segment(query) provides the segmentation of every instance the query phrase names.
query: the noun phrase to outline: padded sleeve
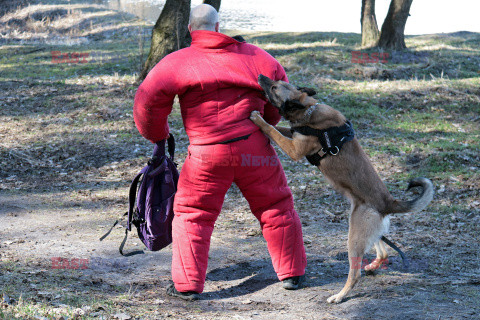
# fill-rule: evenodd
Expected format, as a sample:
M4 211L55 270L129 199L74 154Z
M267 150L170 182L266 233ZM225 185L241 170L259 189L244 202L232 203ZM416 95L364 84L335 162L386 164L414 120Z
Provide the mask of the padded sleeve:
M137 128L142 136L154 143L164 139L168 136L169 130L167 119L172 110L173 101L177 92L178 85L176 84L174 70L168 60L164 61L162 60L153 68L139 87L135 96L133 112L134 120Z

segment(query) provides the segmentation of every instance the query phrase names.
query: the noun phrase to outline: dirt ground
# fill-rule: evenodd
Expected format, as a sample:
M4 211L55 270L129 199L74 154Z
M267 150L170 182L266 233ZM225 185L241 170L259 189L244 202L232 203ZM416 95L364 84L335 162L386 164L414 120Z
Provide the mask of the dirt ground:
M121 230L115 230L110 238L101 243L97 239L107 228L109 220L104 213L113 207L101 200L94 204L71 201L69 196L60 192L48 194L9 195L2 192L0 197L2 221L1 260L4 264L0 275L7 288L10 275L21 279L23 283L11 297L18 299L19 293L30 296L29 301L42 301L55 310L68 307L69 303L61 302L65 296L82 298L82 305L72 311L90 318L116 319L225 319L369 319L382 318L405 319L474 319L478 314L478 273L468 275L431 270L444 259L451 259L452 251L458 251L454 243L430 235L409 237L411 226L394 230L403 245L415 245L416 241L433 253L425 258L413 248L403 247L411 260L410 270L404 270L398 257L392 256L387 270L379 271L376 276L363 277L360 283L346 301L338 305L327 304L325 300L342 287L349 269L345 247L346 233L346 221L332 222L318 213L314 225L303 225L308 256L307 280L305 288L297 291L284 291L276 278L267 253L264 241L244 205L237 206L241 196L232 189L213 236L205 294L200 301L187 303L167 296L164 291L169 282L170 249L126 258L119 256L117 249L123 235ZM88 259L84 269L56 270L56 266L65 266L64 262L53 262L56 257L66 258L71 264L73 259ZM92 297L115 301L120 294L128 296L108 308L103 304L85 302ZM126 247L131 250L139 240L132 237ZM120 211L125 206L112 204ZM303 221L307 220L302 212Z
M423 212L393 217L388 237L400 246L410 260L410 268L405 270L399 257L392 249L388 267L372 276L362 275L362 280L343 303L336 305L326 304L326 298L342 289L348 272L348 260L346 251L348 203L329 187L319 172L305 161L295 163L280 154L303 226L308 262L305 287L296 291L283 290L273 270L259 226L237 188L233 185L228 193L212 239L206 287L200 301L186 302L167 296L164 289L170 282L171 248L130 257L119 256L118 247L124 234L121 226L116 227L108 238L100 243L99 238L127 208L127 192L130 181L147 160L152 146L137 134L131 116L131 106L136 88L134 76L109 74L105 68L98 74L82 75L76 80L56 76L63 72L70 74L68 68L35 74L35 68L43 67L53 47L34 39L30 42L13 41L1 43L2 52L19 57L30 57L18 77L9 77L0 83L0 287L3 295L0 307L0 318L9 319L329 319L477 319L480 312L480 281L478 176L460 181L456 177L436 182L437 194L431 207ZM411 196L403 193L407 183L387 177L420 164L423 156L375 154L372 160L394 195L403 198ZM177 106L171 117L172 132L177 136L177 159L180 170L188 142L181 125ZM468 202L472 210L443 215L437 214L440 206L452 206ZM92 31L81 36L94 42L111 39L111 31ZM132 232L125 250L142 249L140 241ZM2 68L6 73L20 67L4 62ZM139 23L131 17L120 15L122 23ZM364 143L371 148L368 134L364 134ZM137 32L123 25L125 32ZM364 258L374 259L372 252ZM32 56L37 49L39 56Z

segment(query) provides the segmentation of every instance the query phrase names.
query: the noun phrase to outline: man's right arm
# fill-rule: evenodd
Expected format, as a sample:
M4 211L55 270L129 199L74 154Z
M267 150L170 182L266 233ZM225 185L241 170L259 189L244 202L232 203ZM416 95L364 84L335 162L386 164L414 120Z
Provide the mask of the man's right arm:
M152 142L156 142L167 138L169 132L169 128L167 120L168 116L171 112L174 98L177 92L175 77L172 71L172 66L166 61L162 61L153 68L139 87L135 96L133 112L134 120L137 128L142 136Z

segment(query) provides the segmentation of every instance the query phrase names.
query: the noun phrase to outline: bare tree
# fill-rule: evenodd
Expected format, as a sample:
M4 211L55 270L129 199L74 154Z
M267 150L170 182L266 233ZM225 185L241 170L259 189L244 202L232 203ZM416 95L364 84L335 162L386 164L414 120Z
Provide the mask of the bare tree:
M388 11L387 16L382 26L380 34L380 38L378 42L378 47L386 49L401 50L406 48L404 37L404 32L407 19L409 15L410 8L413 0L392 0Z
M362 0L361 19L362 46L366 47L367 46L374 46L377 44L379 37L379 30L377 24L375 12L375 0Z
M186 36L188 33L188 24L191 0L166 0L165 5L152 31L151 44L149 55L139 76L139 80L143 80L151 69L166 55L172 52L187 46Z

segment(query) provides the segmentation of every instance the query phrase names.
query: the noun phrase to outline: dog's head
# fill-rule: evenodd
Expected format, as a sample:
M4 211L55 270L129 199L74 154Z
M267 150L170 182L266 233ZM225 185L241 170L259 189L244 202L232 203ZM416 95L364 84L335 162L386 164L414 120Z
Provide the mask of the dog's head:
M264 91L266 96L272 105L273 105L279 109L279 113L288 120L292 120L291 115L296 111L302 110L307 108L311 105L311 101L307 98L316 94L316 93L313 89L302 87L298 87L283 81L275 81L263 75L259 75L258 82Z

